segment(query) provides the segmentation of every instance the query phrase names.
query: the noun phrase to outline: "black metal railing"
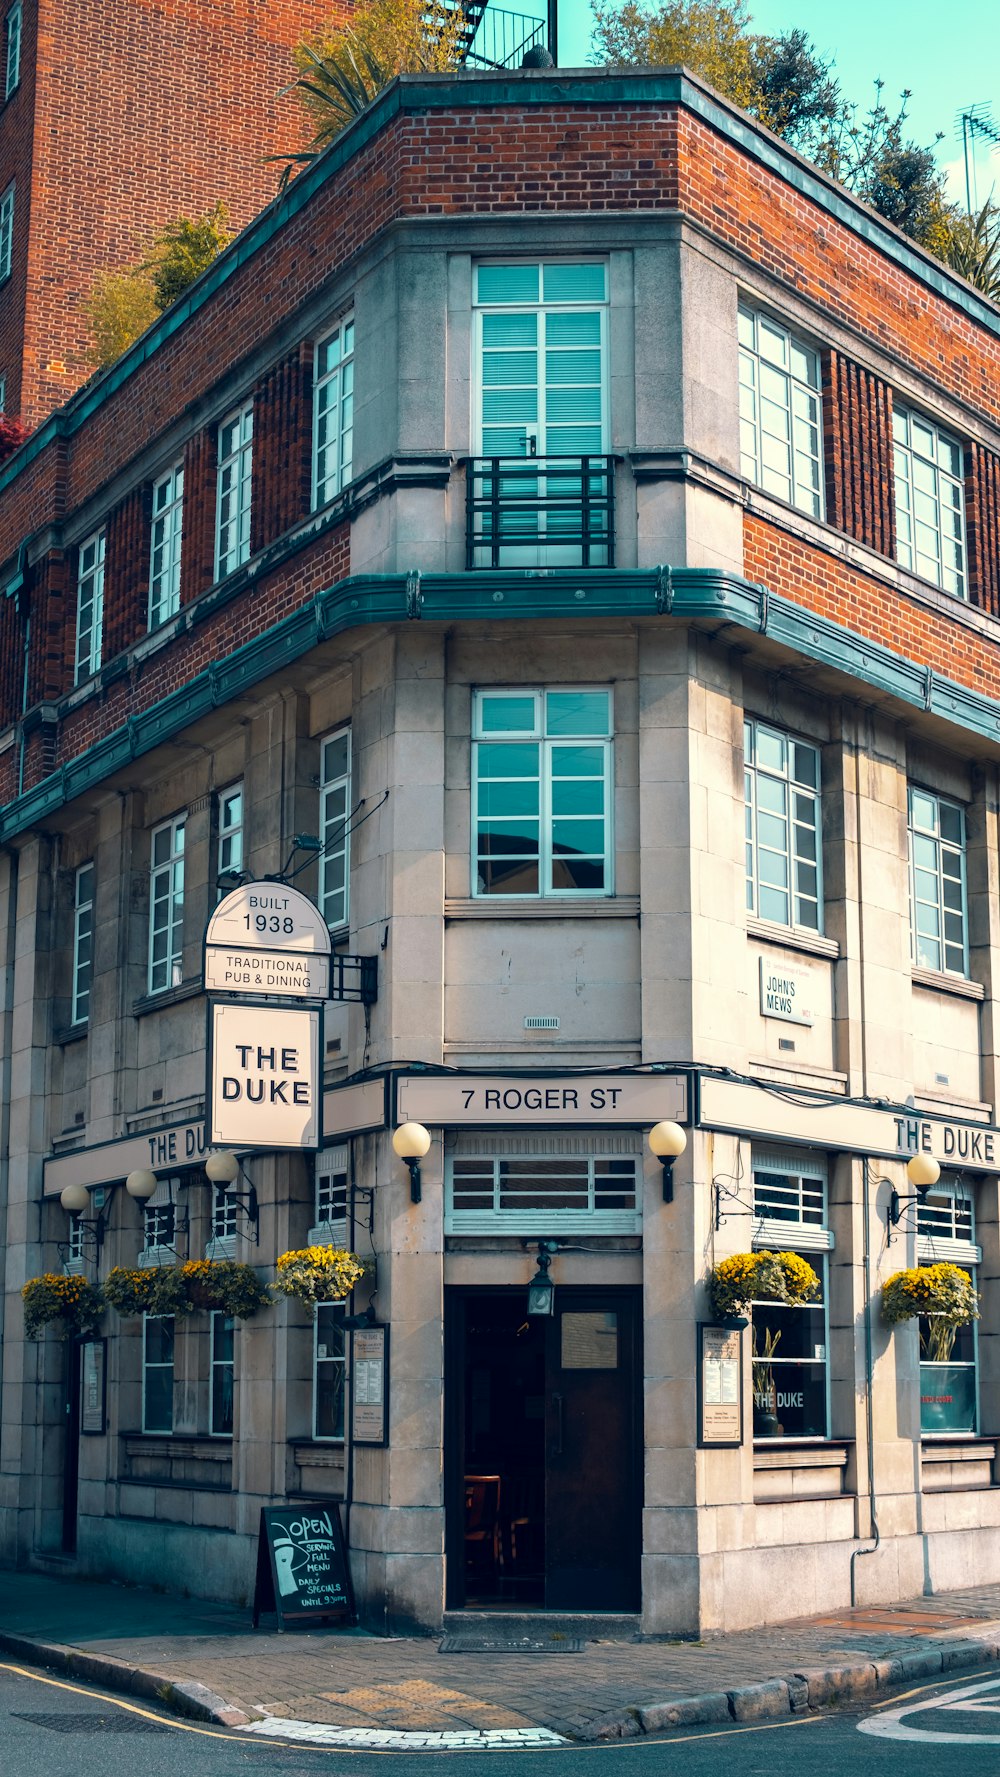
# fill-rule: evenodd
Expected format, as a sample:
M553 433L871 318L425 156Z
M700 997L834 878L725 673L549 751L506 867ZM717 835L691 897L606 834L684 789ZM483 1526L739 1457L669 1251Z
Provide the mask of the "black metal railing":
M472 459L467 462L467 568L570 566L614 567L614 456L559 456Z
M466 65L470 67L520 67L524 54L537 45L546 43L546 25L544 20L496 8L491 4L486 7L478 21L465 56Z

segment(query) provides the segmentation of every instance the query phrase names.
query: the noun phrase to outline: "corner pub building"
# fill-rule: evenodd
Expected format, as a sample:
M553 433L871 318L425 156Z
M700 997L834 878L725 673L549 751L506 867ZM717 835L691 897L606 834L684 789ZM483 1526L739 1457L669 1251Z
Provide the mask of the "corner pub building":
M362 1622L437 1629L446 1610L509 1608L629 1613L646 1633L704 1633L1000 1577L998 1114L1000 951L1000 311L681 69L405 76L290 186L119 363L50 417L0 473L0 882L4 1289L0 1557L247 1599L260 1507L289 1499L341 1501ZM225 883L292 876L321 906L348 998L325 1005L323 1128L319 1152L248 1152L233 1195L206 1138L203 934ZM235 1324L220 1311L132 1318L107 1310L79 1381L73 1341L23 1337L21 1284L42 1273L237 1255L269 1280L285 1251L348 1245L369 1267L349 1301L308 1310L286 1298ZM755 1385L750 1329L713 1345L706 1275L723 1257L762 1248L803 1254L823 1283L814 1305L752 1311L774 1386ZM939 1258L969 1270L983 1307L944 1362L921 1353L917 1322L887 1326L879 1289L893 1271ZM371 1320L390 1330L384 1444L361 1437L373 1373L358 1344ZM687 1135L671 1170L648 1146L662 1120ZM941 1175L918 1201L905 1171L912 1154L935 1158ZM406 1122L427 1131L427 1152L398 1156L392 1136ZM144 1203L121 1188L134 1170L156 1175ZM83 1214L61 1206L67 1184L89 1194Z

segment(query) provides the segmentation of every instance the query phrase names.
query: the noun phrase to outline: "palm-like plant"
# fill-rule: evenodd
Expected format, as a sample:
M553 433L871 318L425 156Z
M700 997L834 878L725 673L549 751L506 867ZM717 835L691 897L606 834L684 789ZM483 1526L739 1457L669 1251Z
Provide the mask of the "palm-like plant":
M285 162L279 189L284 189L296 168L317 158L355 117L359 116L398 73L410 72L448 72L461 64L467 43L468 25L461 5L443 0L362 0L349 25L315 39L301 41L294 53L300 76L284 91L297 93L316 128L305 148L271 158Z
M984 294L994 300L1000 302L1000 211L988 200L978 213L959 217L954 221L942 256L948 265Z

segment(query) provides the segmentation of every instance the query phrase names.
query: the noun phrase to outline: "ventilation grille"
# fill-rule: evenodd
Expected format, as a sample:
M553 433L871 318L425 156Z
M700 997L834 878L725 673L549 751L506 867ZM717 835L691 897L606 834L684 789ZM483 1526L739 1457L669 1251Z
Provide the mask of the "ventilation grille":
M529 1015L524 1018L524 1029L529 1030L558 1030L560 1026L560 1020L558 1016L541 1016Z

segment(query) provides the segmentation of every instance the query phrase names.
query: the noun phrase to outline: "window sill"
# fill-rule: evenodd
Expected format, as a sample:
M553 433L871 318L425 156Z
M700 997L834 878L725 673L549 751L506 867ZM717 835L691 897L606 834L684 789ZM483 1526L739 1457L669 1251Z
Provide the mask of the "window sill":
M985 1000L985 989L982 984L950 973L922 968L912 968L911 973L912 985L932 991L936 991L981 1002Z
M754 1469L788 1469L797 1468L846 1467L848 1456L848 1444L842 1441L821 1439L801 1440L780 1438L754 1441Z
M572 917L634 919L640 914L639 896L562 898L495 897L446 898L444 905L444 919L519 920L566 918Z
M133 1002L132 1015L137 1018L203 994L203 982L200 976L192 980L159 992L141 996Z
M746 928L747 936L785 948L789 948L834 961L838 960L841 953L839 943L821 934L808 933L795 928L778 926L748 915Z
M89 1034L89 1022L85 1020L72 1026L58 1028L53 1031L52 1040L54 1046L65 1047L77 1041L85 1039Z

